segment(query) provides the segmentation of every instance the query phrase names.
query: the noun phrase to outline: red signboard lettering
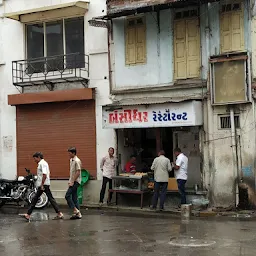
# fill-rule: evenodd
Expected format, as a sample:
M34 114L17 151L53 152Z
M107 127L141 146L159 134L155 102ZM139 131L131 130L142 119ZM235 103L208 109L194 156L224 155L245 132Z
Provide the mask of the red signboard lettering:
M109 114L109 122L110 124L125 123L140 122L140 123L144 122L148 122L148 112L141 112L136 109L132 110L130 109L126 109L122 111L118 111L116 110L110 113Z

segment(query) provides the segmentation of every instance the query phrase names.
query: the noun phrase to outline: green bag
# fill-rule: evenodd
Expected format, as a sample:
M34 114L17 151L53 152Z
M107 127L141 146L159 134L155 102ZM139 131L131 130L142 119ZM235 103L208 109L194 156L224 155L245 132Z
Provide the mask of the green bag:
M88 171L84 169L82 169L81 172L81 183L79 187L78 188L77 192L79 204L82 205L83 201L83 189L84 185L88 182L90 175Z

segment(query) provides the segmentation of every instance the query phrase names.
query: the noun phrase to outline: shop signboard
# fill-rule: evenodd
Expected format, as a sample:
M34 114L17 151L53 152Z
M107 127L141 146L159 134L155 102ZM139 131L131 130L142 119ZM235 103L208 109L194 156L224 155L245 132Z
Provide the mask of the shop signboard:
M103 107L102 116L103 114L103 128L112 128L116 129L123 128L139 128L162 127L170 127L193 126L198 126L203 124L202 104L201 101L188 101L190 102L173 103L157 104L145 105L123 106L107 106Z

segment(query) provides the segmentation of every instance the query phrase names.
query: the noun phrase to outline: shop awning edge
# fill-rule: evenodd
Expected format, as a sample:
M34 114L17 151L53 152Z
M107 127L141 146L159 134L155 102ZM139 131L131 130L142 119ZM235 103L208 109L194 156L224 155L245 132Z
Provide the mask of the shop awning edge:
M200 3L216 2L219 0L157 0L155 1L145 1L137 3L134 0L129 6L129 4L117 6L112 6L108 3L108 12L107 14L103 16L93 17L93 19L98 20L110 20L116 18L125 17L123 16L135 15L148 12L157 11L173 8L179 8L184 7L185 3L186 4L194 5Z
M114 101L111 103L103 106L106 107L118 107L125 106L144 105L159 104L170 103L176 103L190 101L198 100L202 100L202 98L195 98L191 99L181 98L170 99L170 97L166 98L143 98L127 100Z

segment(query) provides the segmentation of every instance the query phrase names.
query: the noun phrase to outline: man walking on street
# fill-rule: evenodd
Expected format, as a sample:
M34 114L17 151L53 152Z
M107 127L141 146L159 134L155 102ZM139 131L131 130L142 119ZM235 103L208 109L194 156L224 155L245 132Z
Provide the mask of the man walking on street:
M160 205L160 211L164 211L164 206L166 195L168 185L169 173L172 170L170 161L169 159L165 157L165 151L161 150L158 155L158 157L154 159L151 169L154 173L155 184L154 187L154 192L152 206L153 204L152 209L156 209L160 190L161 188Z
M176 148L174 151L174 153L176 157L176 161L174 165L175 176L177 181L179 192L181 196L181 205L184 204L186 204L186 200L185 185L187 181L187 176L188 162L188 158L182 153L180 148Z
M33 157L35 161L38 165L37 170L37 174L38 178L37 179L37 191L28 210L27 214L21 215L23 217L28 221L30 220L30 217L41 195L45 192L47 196L57 215L54 219L56 220L61 219L63 219L63 215L61 211L60 212L59 207L52 195L50 188L50 171L48 163L44 160L43 154L40 152L36 152L33 156Z
M81 182L81 171L82 165L81 161L77 156L77 151L75 147L68 148L68 152L70 157L70 175L69 184L68 182L69 187L66 193L65 197L70 208L71 209L73 209L73 214L70 219L81 219L82 217L81 212L80 214L80 209L79 205L78 200L77 190Z
M105 194L107 183L109 183L109 189L112 189L112 177L115 175L116 171L117 164L117 160L114 156L114 148L110 147L108 151L108 155L104 157L103 158L101 162L100 167L103 173L103 177L102 186L100 194L100 203L99 201L100 208L103 204L103 202ZM113 193L110 193L107 203L108 204L112 203L111 202Z

